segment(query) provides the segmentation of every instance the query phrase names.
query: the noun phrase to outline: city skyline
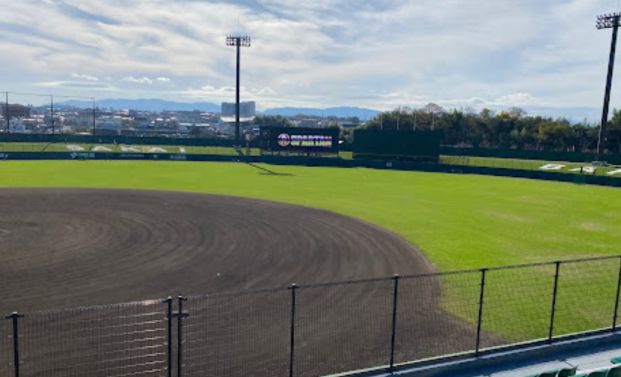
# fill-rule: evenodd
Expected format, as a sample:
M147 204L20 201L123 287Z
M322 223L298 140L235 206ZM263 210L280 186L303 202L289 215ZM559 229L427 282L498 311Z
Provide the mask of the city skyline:
M288 106L305 107L325 107L348 105L384 110L402 106L421 106L432 101L446 107L543 106L553 108L598 108L602 102L609 35L595 30L595 15L617 9L617 0L529 1L473 1L465 4L456 0L403 3L390 0L367 3L326 0L305 4L281 0L241 1L230 3L195 1L46 1L5 2L3 7L6 19L0 22L0 53L4 56L0 76L5 90L68 95L83 95L101 98L158 98L188 102L226 102L234 98L234 55L223 43L226 34L238 30L253 36L253 48L243 52L242 100L255 100L259 109ZM621 98L616 79L612 96L613 109Z

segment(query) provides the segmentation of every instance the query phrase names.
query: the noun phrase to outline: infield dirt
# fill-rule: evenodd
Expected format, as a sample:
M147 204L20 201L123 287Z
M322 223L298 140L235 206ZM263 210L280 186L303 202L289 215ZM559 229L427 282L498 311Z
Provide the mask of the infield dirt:
M3 313L95 305L165 297L169 295L201 295L218 292L281 287L271 298L239 300L226 295L204 300L194 308L197 312L216 305L227 307L226 313L240 317L234 328L242 336L261 338L258 344L252 343L249 350L239 342L220 346L232 355L252 353L244 365L253 365L257 375L279 375L287 356L286 347L275 356L273 348L260 345L287 342L289 295L285 287L292 283L304 285L336 281L390 277L394 274L424 274L433 272L433 268L418 250L399 236L370 224L334 213L305 207L233 197L157 191L74 189L2 189L0 193L0 258L1 294L0 309ZM299 313L301 341L298 345L300 375L315 375L354 368L363 360L376 364L388 359L387 347L391 309L392 280L358 284L352 290L342 285L300 289ZM475 338L473 326L447 314L440 308L441 282L432 276L419 285L410 284L409 297L399 309L400 340L396 343L404 347L431 337L445 340L402 351L409 358L441 353L451 344L470 349ZM244 323L241 317L271 310L269 301L277 296L281 311L267 322L251 320ZM213 375L236 375L240 370L238 365L229 363ZM347 352L347 344L358 345L366 343L363 354ZM347 308L349 319L334 308ZM216 342L227 342L226 331ZM196 339L215 346L215 340ZM209 323L217 331L228 330ZM196 374L212 375L203 369Z

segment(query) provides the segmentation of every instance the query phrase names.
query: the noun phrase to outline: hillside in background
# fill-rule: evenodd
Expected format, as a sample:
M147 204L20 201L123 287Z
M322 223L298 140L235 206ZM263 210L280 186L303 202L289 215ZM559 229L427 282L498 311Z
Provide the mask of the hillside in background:
M305 115L327 117L332 117L332 116L340 118L356 117L362 120L367 120L371 119L377 115L379 111L367 108L351 107L332 107L323 109L319 108L282 107L280 108L269 109L263 112L267 115L278 115L291 117L298 115Z
M97 100L96 104L98 108L112 109L115 110L128 109L142 111L158 112L165 111L192 111L196 110L204 112L220 112L221 106L217 104L206 102L187 103L183 102L169 101L158 99L104 99L102 100ZM88 101L72 100L58 103L57 106L62 107L62 106L84 108L92 108L92 102Z
M190 111L197 110L203 112L210 112L219 113L221 108L219 104L207 102L180 102L157 99L105 99L97 101L97 107L115 110L127 109L156 112L167 111ZM363 121L369 120L377 115L380 111L368 108L349 106L341 106L339 107L320 108L306 107L286 107L272 108L257 112L258 114L273 115L279 115L289 117L300 115L343 118L356 117ZM522 107L529 115L556 118L564 118L573 123L583 123L586 119L587 123L597 124L601 115L601 110L597 108L585 107L552 107L533 105ZM66 106L70 107L87 108L92 108L92 101L69 100L55 104L60 107ZM512 108L511 106L488 106L492 111L499 112ZM452 111L447 106L446 111ZM477 107L474 111L481 111Z

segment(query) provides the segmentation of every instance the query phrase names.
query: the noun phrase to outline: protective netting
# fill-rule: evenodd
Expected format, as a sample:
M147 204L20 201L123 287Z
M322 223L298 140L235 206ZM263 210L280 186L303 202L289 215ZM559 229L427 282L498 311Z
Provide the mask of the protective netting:
M395 361L399 363L474 350L476 343L476 319L478 311L480 280L480 275L477 271L457 274L435 275L400 279L399 288L396 333Z
M294 372L296 376L319 376L389 364L393 293L393 284L391 280L383 280L299 288L296 293L296 340Z
M183 347L183 376L215 376L276 376L287 375L289 354L290 292L286 289L252 292L236 294L224 294L200 297L191 297L185 302L189 316L184 321L183 332L184 336Z
M4 319L4 315L0 319L1 323L0 324L0 376L13 376L13 349L12 326L11 321Z
M485 333L495 335L482 337L481 348L485 348L547 338L549 329L554 282L555 268L554 264L545 264L547 265L491 270L487 271L482 319L482 328Z
M369 368L388 367L393 349L395 365L461 353L470 353L479 350L548 338L551 328L553 337L612 327L614 319L621 261L618 257L558 263L552 263L437 274L296 287L190 297L184 303L184 318L178 319L179 301L173 299L171 329L168 333L167 304L159 300L65 310L25 313L18 321L21 377L90 376L95 377L168 376L168 335L170 335L172 376L287 376L292 365L293 376L320 376ZM11 376L15 373L12 319L5 319L0 326L0 376ZM291 318L294 318L294 357L291 365ZM395 342L392 350L393 312L395 321ZM295 292L295 315L293 316L293 292ZM395 313L395 283L398 287ZM179 375L176 370L180 365L183 373ZM179 320L182 332L178 332Z
M565 262L560 265L554 329L555 336L612 327L617 287L619 275L619 259L603 259L581 262Z
M103 377L148 376L164 376L166 372L166 318L165 305L158 301L145 301L145 302L26 314L19 322L19 330L21 369L21 376L28 377L78 376Z

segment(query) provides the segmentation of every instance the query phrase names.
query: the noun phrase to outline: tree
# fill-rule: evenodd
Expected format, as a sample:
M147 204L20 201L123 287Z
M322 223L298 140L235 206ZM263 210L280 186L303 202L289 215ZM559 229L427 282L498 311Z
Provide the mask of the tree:
M431 103L418 110L407 110L399 109L381 113L363 125L367 128L372 129L394 130L398 129L402 131L417 130L428 131L434 129L442 132L442 144L464 147L552 150L561 151L582 152L593 151L597 144L597 129L586 122L574 124L563 118L555 119L549 117L529 116L523 109L515 107L495 114L491 109L483 109L478 114L471 111L454 110L447 112L436 104ZM621 111L615 111L608 127L607 149L616 153L621 153Z
M264 115L262 116L256 116L252 123L258 126L281 127L294 127L294 123L287 118L279 115L274 116L270 115Z
M613 116L610 121L606 130L606 146L611 152L616 153L621 153L621 111L614 109Z

